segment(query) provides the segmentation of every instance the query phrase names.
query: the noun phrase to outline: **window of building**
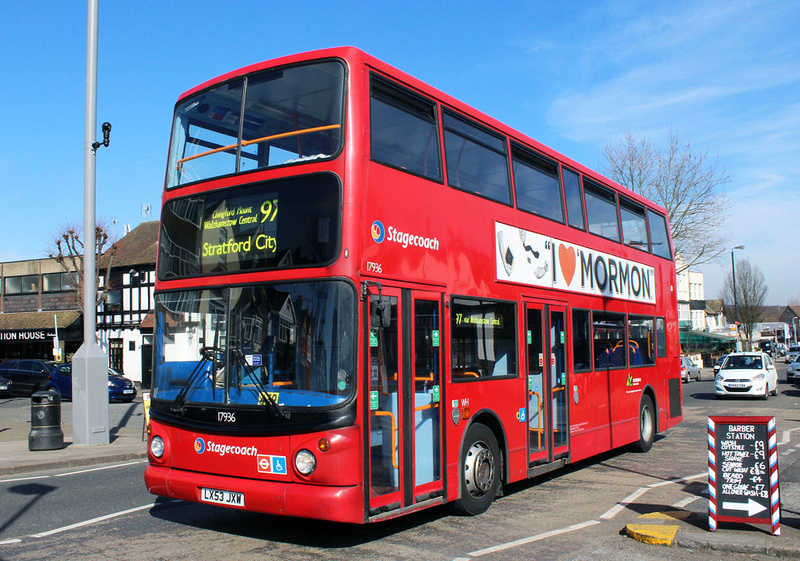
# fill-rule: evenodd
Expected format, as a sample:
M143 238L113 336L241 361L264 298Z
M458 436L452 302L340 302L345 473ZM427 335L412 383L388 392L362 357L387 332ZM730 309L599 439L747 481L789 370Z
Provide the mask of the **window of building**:
M123 372L123 339L109 339L109 367L121 373Z
M584 192L586 204L586 212L589 232L617 242L620 241L619 228L617 210L616 197L614 193L589 182L584 179Z
M452 331L452 376L454 381L473 381L484 379L517 376L516 360L516 320L515 307L513 303L461 298L453 298L451 305Z
M656 255L668 259L672 258L670 242L665 217L653 211L648 209L648 218L650 237L652 248L652 252Z
M509 205L511 200L505 139L461 117L446 111L443 116L448 181L451 186Z
M107 312L118 312L122 310L122 289L112 289L107 292L105 301L104 310Z
M654 319L648 316L628 315L628 342L629 362L631 366L646 365L653 365L655 362Z
M591 357L592 349L592 343L590 313L588 310L572 310L572 324L573 370L577 372L582 371L587 371L592 369L592 361Z
M399 169L437 181L442 181L441 173L438 129L435 103L376 76L372 76L371 105L371 159Z
M65 272L63 273L54 273L42 275L43 292L52 292L72 290L74 289L74 284L71 275Z
M4 279L5 285L5 295L37 293L39 286L39 275L26 275L24 276L7 277Z
M648 231L644 208L620 197L620 212L623 240L623 244L645 251L649 252Z
M626 328L625 315L621 313L594 311L593 316L593 344L595 367L601 369L623 367L627 366L626 337Z
M514 172L514 182L517 208L563 223L564 219L561 188L557 165L519 146L513 146L512 151L512 160Z
M580 179L578 174L566 168L562 168L562 175L566 201L568 224L573 227L581 230L585 230L585 224Z

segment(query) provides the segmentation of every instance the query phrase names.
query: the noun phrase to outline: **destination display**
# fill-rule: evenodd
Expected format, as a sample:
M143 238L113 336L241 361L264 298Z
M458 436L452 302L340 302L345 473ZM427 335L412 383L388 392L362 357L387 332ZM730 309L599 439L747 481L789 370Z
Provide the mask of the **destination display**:
M160 279L179 278L210 274L322 265L332 262L337 256L341 240L341 211L342 205L341 184L333 174L323 173L259 183L201 193L169 200L163 209L159 242L158 273Z
M709 443L709 512L710 530L716 530L716 521L737 521L770 524L775 535L780 534L780 514L775 421L774 417L708 417Z
M277 224L279 200L277 193L268 192L222 199L215 206L205 209L202 226L202 236L201 263L204 269L230 259L239 260L252 260L256 254L268 258L274 256L277 250Z

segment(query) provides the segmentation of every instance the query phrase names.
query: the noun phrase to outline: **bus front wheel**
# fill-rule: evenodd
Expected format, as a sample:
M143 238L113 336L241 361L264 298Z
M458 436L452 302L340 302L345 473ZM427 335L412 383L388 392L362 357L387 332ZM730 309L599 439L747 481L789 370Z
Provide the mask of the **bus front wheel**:
M650 450L654 441L655 433L655 426L656 420L653 402L650 397L645 395L641 399L639 418L639 440L634 445L636 450L643 453Z
M487 510L498 493L500 482L500 452L498 444L493 432L486 425L475 423L468 428L465 437L465 445L462 455L460 473L461 497L452 504L452 509L455 513L463 515L479 515Z

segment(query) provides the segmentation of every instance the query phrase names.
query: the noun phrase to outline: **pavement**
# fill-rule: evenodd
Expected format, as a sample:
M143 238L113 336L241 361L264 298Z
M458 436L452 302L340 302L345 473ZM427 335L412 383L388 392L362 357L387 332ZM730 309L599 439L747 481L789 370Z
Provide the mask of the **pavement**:
M29 436L31 431L30 398L18 397L0 400L0 477L47 470L142 459L147 457L147 444L143 438L144 414L141 394L131 403L109 403L109 443L98 445L76 445L73 440L72 402L61 402L61 426L64 444L63 448L51 450L29 450Z
M10 416L9 400L0 400L0 477L42 471L98 464L114 463L146 458L146 442L143 437L144 411L140 395L132 404L109 404L109 443L101 445L76 445L72 439L72 415L71 402L62 403L62 430L64 434L64 447L56 450L29 450L30 418L18 419L24 404L18 403ZM694 550L794 558L800 558L800 517L781 520L780 535L772 535L770 525L718 522L718 531L712 532L708 530L708 501L705 497L690 504L695 510L667 508L643 514L624 527L623 532L631 538L654 547L673 547ZM782 487L782 508L785 514L795 515L800 512L800 485ZM13 398L27 402L29 398ZM669 557L666 549L663 556Z
M797 526L797 519L793 519L790 526L782 522L779 535L772 535L770 526L765 524L732 523L718 522L718 530L713 532L708 529L708 511L696 512L685 510L665 510L640 515L635 522L626 525L625 534L632 539L658 547L679 548L690 550L702 550L730 554L763 555L774 557L800 558L800 530ZM707 500L696 501L707 507ZM664 558L670 555L665 551Z

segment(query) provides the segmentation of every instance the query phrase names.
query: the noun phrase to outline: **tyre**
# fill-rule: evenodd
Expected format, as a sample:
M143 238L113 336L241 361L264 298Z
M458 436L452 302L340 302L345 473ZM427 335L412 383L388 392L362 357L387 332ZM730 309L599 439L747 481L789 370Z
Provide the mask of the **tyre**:
M488 509L499 491L501 467L499 446L493 432L486 426L476 422L468 428L465 437L465 445L462 454L460 472L460 498L451 504L451 510L458 514L472 516L481 514Z
M644 453L650 450L654 441L655 433L655 424L656 420L654 407L651 397L644 395L641 400L639 416L639 441L633 444L636 451Z

